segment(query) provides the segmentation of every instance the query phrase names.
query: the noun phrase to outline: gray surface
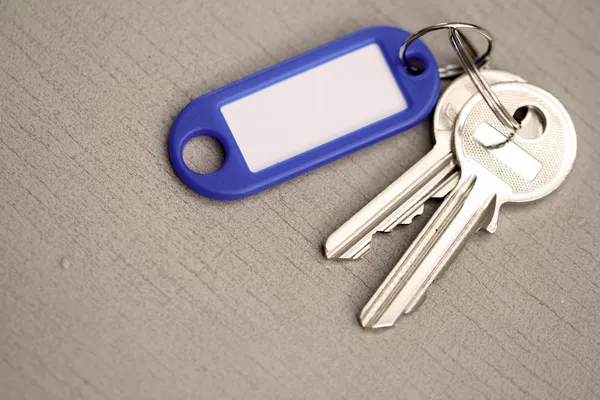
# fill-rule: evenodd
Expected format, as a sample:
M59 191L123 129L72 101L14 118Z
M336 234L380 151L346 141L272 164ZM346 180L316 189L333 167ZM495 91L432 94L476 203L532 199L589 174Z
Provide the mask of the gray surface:
M600 214L598 169L600 89L600 7L598 1L445 1L438 5L408 0L215 1L202 4L192 1L0 0L0 371L0 399L8 399L419 398L600 399ZM359 262L325 261L320 250L326 236L429 149L429 123L242 202L215 202L191 193L173 174L164 149L171 120L190 99L342 35L372 24L392 24L411 30L444 20L470 20L488 28L498 38L493 65L518 74L561 98L578 128L580 149L574 171L560 191L534 205L505 207L497 235L479 234L440 281L433 285L424 306L393 329L374 333L361 330L355 316L426 220L376 238L373 252ZM443 34L428 41L444 62L452 56Z

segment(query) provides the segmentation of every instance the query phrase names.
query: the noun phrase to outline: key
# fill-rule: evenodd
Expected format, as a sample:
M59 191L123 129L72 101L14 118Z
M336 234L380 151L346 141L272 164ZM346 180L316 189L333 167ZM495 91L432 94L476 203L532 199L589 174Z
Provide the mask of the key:
M576 133L568 113L556 98L545 91L527 83L500 83L491 86L502 102L512 114L523 105L531 107L542 116L544 128L540 137L532 139L525 139L519 136L520 131L509 141L509 133L495 117L480 95L476 95L467 102L459 114L454 131L454 152L461 170L459 183L448 196L362 311L360 321L364 328L391 327L401 315L412 312L423 301L427 289L431 284L459 253L471 235L482 228L492 233L496 230L500 205L509 202L529 202L548 195L560 186L572 168L576 152Z
M458 183L458 171L451 149L452 128L459 111L466 102L477 90L467 75L459 78L449 86L440 99L436 107L433 118L433 125L435 145L433 149L332 234L325 243L325 254L327 258L354 259L360 258L369 250L373 235L377 232L389 232L399 224L409 224L414 217L422 214L425 202L432 197L444 197ZM502 82L525 82L521 77L503 71L493 70L483 70L483 75L490 84Z

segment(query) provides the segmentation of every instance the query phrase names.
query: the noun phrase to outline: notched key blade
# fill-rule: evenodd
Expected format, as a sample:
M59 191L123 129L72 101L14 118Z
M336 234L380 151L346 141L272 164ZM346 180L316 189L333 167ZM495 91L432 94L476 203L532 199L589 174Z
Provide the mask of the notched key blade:
M401 315L414 311L423 300L427 289L459 253L470 235L489 222L490 216L495 210L495 197L494 188L478 181L475 176L462 177L464 179L446 199L366 305L360 315L361 324L366 328L378 328L392 326Z
M416 211L407 218L394 224L394 225L384 232L390 232L398 225L407 225L411 224L414 219L415 218L422 215L424 212L424 205L421 205Z
M437 191L432 195L432 198L443 198L447 196L457 185L459 181L460 177L460 175L458 171L458 169L445 183L441 185Z
M359 258L369 250L373 235L378 232L388 232L401 223L410 223L414 217L423 213L423 205L435 193L439 191L440 187L447 187L452 184L448 180L454 181L457 170L457 165L452 154L447 152L445 147L436 147L431 151L339 228L327 239L325 246L325 254L327 258L354 259Z
M324 249L326 258L349 259L357 259L361 258L370 250L372 239L374 235L368 235L351 247L344 253L340 254L335 252L334 250L337 239L334 235L331 235L326 242ZM415 217L422 215L424 212L424 205L422 205L413 212L407 217L403 219L404 215L397 217L393 215L385 222L381 224L381 228L376 232L389 233L393 231L398 225L409 225Z

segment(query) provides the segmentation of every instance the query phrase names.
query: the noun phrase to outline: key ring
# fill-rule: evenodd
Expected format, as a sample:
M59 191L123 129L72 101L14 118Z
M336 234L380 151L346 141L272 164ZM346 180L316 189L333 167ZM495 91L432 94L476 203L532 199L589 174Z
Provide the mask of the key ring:
M463 37L456 28L451 27L449 34L450 40L453 47L458 56L463 68L468 74L487 104L501 123L511 131L511 136L507 139L510 140L516 131L521 128L521 125L501 103L497 96L491 89L489 85L477 67L477 61L469 54L468 45L464 43Z
M492 50L493 42L493 37L488 31L481 27L473 24L465 23L454 23L441 23L429 26L416 32L407 38L401 47L399 53L400 62L409 73L417 74L421 71L410 63L406 57L406 52L411 43L420 38L428 33L443 29L462 30L474 30L486 38L488 42L487 50L477 58L476 51L468 39L459 33L462 39L461 45L472 55L471 59L477 68L485 66L489 61ZM438 68L441 79L452 78L458 76L465 72L464 62L460 64L453 64Z

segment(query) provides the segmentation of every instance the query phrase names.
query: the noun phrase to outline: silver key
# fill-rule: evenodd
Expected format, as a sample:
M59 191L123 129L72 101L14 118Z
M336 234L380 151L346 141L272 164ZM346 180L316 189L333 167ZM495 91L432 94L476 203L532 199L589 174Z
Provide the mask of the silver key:
M535 139L525 139L517 135L507 142L506 130L495 117L480 95L471 98L461 111L454 132L454 152L460 165L461 175L458 185L446 198L432 218L364 308L360 316L361 323L365 328L391 327L401 315L412 312L424 299L426 290L435 279L453 260L459 253L472 233L484 228L492 233L496 230L499 207L506 202L529 202L546 196L560 186L572 168L576 152L576 136L574 127L568 113L556 98L541 89L527 83L499 83L491 87L511 113L523 106L528 106L539 112L545 123L542 135Z
M325 243L325 254L327 258L356 259L361 257L369 250L373 234L377 232L389 232L399 224L409 224L414 217L423 214L424 202L433 197L444 197L458 182L458 172L451 148L452 129L459 111L471 96L478 91L466 74L453 82L442 95L434 112L433 123L435 142L434 148L332 234ZM483 70L483 75L490 84L501 82L525 82L521 77L503 71L491 70Z

